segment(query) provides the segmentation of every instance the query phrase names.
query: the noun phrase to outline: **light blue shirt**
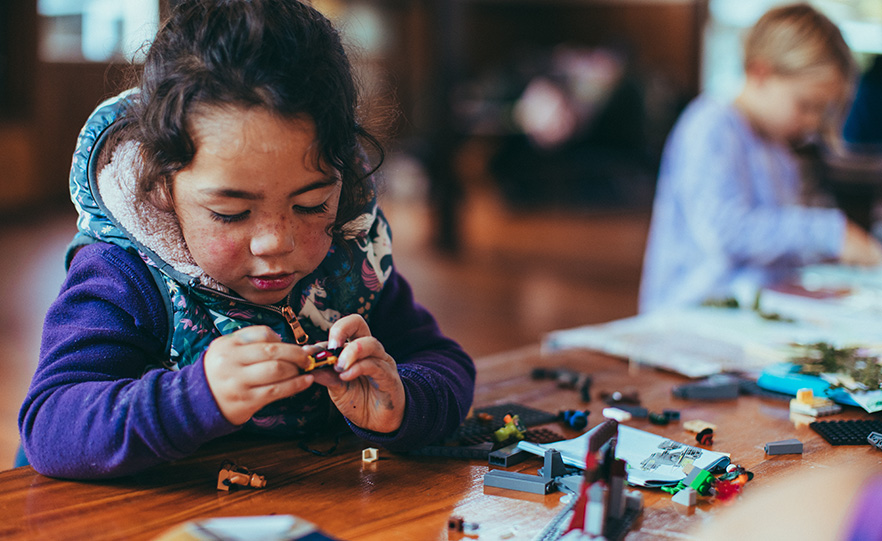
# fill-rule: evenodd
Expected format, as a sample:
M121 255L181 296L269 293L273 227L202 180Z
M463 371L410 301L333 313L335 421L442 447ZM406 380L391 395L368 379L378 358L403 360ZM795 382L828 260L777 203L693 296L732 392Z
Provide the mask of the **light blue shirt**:
M684 111L667 140L662 159L644 263L640 294L640 312L698 304L712 298L743 297L743 293L781 280L799 266L837 257L842 247L846 222L844 214L836 209L806 207L801 202L802 185L798 162L790 149L760 137L733 104L723 104L702 96L693 101Z

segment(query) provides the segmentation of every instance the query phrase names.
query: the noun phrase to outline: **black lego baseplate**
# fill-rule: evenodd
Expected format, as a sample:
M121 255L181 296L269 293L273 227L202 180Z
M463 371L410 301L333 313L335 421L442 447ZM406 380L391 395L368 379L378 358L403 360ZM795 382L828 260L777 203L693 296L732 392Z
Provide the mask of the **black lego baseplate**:
M882 432L882 420L833 420L829 421L817 421L810 423L810 427L832 445L869 445L867 438L871 432Z
M528 429L525 433L525 440L546 443L563 439L563 437L548 430L529 428L535 426L554 422L558 415L513 403L505 403L500 405L476 408L471 416L441 445L431 445L411 452L410 454L428 456L443 456L453 458L461 458L487 460L490 452L494 450L493 433L505 425L504 417L509 414L518 416L522 425ZM487 415L493 418L488 420Z
M498 405L475 409L474 415L469 418L455 431L449 440L457 442L461 445L473 445L492 440L492 436L495 431L505 425L504 417L509 414L518 416L521 423L525 428L553 422L557 419L557 415L514 403L507 403ZM492 416L492 420L483 421L478 417L483 414Z

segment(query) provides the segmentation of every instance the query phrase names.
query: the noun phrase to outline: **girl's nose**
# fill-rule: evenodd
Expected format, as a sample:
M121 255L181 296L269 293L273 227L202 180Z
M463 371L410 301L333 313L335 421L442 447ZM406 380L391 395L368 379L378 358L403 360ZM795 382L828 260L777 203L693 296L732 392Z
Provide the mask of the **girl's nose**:
M282 221L261 228L251 237L251 251L253 255L260 257L265 257L276 256L290 253L295 247L293 227Z

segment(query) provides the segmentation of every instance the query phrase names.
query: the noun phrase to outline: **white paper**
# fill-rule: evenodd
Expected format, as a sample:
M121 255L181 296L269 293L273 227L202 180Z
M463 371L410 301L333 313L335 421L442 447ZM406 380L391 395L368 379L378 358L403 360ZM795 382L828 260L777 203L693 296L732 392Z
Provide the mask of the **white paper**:
M550 351L578 348L595 350L696 378L727 371L757 372L769 366L790 360L797 352L793 345L825 342L837 347L882 345L882 325L878 324L879 319L838 316L848 310L826 311L828 301L768 292L768 306L781 308L782 315L793 317L793 321L766 320L753 310L710 307L699 307L660 311L597 325L591 325L549 333L543 341L543 350ZM778 312L767 307L763 300L765 312Z
M633 485L652 487L674 485L686 477L683 467L689 464L708 470L727 465L729 461L728 455L687 445L641 430L619 424L615 456L627 462L627 482ZM544 444L521 441L518 445L519 448L541 456L549 449L554 449L560 452L564 463L585 470L585 459L591 430L577 438Z

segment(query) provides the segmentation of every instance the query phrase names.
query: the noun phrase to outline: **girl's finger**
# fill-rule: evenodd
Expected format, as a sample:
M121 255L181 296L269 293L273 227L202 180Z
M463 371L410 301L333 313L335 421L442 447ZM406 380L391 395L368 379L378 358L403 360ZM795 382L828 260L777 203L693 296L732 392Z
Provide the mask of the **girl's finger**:
M239 382L246 387L252 389L275 384L290 380L301 376L301 370L296 364L285 361L275 360L271 360L252 364L242 367L239 373Z
M284 361L295 365L301 368L305 368L309 363L307 352L302 347L295 345L282 342L275 342L271 343L254 343L238 346L234 350L240 364L245 366L270 361Z
M251 389L260 400L260 401L267 404L275 401L295 395L307 389L313 384L314 380L312 375L308 374Z
M233 338L240 344L246 344L262 342L281 342L281 338L269 327L261 325L255 325L242 328L229 335Z
M364 337L371 336L370 329L364 319L360 315L354 314L340 319L333 324L329 332L328 349L335 349L342 346L348 340Z
M368 337L359 338L347 344L340 354L335 369L339 372L343 372L349 369L356 363L362 359L373 357L381 358L388 357L383 346L379 341L369 335Z

